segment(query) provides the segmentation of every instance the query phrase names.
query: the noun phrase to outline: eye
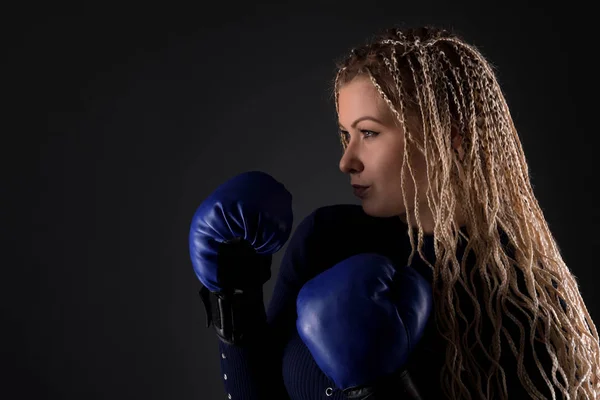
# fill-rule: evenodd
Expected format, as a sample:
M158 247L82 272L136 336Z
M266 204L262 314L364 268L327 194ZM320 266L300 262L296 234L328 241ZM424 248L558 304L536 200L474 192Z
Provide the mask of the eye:
M343 130L339 130L339 136L340 134L342 140L346 142L350 142L350 135L348 131ZM380 133L374 131L368 130L360 130L364 137L371 137L376 136Z
M339 132L340 141L343 149L345 150L347 147L350 140L350 136L348 132L340 129Z
M348 131L345 131L340 129L339 132L340 137L343 142L348 143L350 140L350 136Z
M350 141L350 135L348 131L342 130L340 128L339 133L341 142L343 147L346 148L348 145ZM360 130L360 131L363 135L364 138L371 138L376 136L380 133L375 131L367 130Z
M364 137L373 137L378 135L378 132L376 132L368 130L361 130L361 133L363 133Z

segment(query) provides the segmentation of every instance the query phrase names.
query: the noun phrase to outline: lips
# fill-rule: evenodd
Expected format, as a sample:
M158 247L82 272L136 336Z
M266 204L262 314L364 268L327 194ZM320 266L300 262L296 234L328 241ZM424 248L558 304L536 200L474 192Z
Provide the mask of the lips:
M352 185L354 195L360 198L364 198L366 194L366 193L370 187L371 186L356 185Z

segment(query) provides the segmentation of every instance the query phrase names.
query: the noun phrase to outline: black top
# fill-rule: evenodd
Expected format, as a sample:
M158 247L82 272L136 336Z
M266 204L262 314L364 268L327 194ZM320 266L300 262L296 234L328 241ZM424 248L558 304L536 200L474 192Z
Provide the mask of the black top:
M225 398L238 399L291 399L295 400L340 399L346 398L320 370L296 331L296 297L303 284L326 269L353 255L366 252L375 252L388 257L398 266L405 266L411 249L406 226L399 218L375 218L366 215L359 205L335 205L319 208L301 222L290 240L282 261L273 294L267 312L267 321L259 338L243 346L235 346L219 342L222 377L226 392ZM432 315L422 338L409 357L408 368L413 380L425 399L435 399L444 398L440 383L440 374L445 358L445 341L438 332ZM506 374L508 391L511 398L529 398L517 377L517 361L503 337L501 363ZM525 367L537 388L547 397L552 398L534 361L526 327ZM415 253L412 266L431 282L432 272ZM433 235L426 235L423 249L429 262L434 264ZM518 348L519 329L506 317L503 322ZM551 368L550 360L541 343L537 354L548 375ZM485 345L491 341L491 327L484 324L484 333L481 337ZM527 318L515 309L513 313L525 327L529 326ZM471 302L467 299L460 304L463 309ZM476 355L485 366L490 363ZM464 254L461 248L457 254Z

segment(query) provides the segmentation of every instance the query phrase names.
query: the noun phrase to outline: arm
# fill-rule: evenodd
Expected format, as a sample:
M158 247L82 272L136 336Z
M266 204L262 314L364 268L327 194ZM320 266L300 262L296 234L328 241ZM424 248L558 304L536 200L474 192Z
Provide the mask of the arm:
M249 171L233 177L220 185L200 204L192 218L189 235L189 250L194 271L202 286L200 294L206 308L208 327L212 321L220 342L223 377L229 396L244 399L263 398L261 394L263 372L255 361L260 353L270 351L267 346L268 332L263 300L263 285L271 276L272 255L281 249L290 236L293 220L292 197L283 184L262 171Z
M297 294L305 278L306 271L303 267L305 260L311 253L311 240L315 240L313 234L314 214L311 214L301 222L292 236L282 260L270 303L266 314L262 302L261 309L256 311L256 323L260 325L257 335L243 345L234 345L219 341L221 371L226 393L231 395L231 399L256 399L273 398L284 399L289 398L283 383L281 364L283 350L291 333L295 328L296 312L295 303Z
M226 359L221 358L221 366L223 373L229 375L225 385L226 389L232 391L232 399L277 398L289 398L283 385L282 366L282 356L291 336L295 333L297 316L296 301L299 291L306 282L337 263L355 254L363 252L376 252L387 255L399 263L404 261L405 251L398 248L397 239L404 231L404 227L397 218L380 219L366 216L360 206L350 205L321 206L300 223L293 234L283 257L271 300L267 310L264 332L257 340L243 347L233 347L219 344Z
M405 363L414 347L421 338L432 308L431 286L418 272L409 267L396 267L387 257L373 253L362 253L346 259L318 275L306 283L300 291L297 301L298 318L297 323L298 332L320 368L349 399L388 399L392 393L403 394L403 398L421 399L414 385L404 386L412 380L405 370Z

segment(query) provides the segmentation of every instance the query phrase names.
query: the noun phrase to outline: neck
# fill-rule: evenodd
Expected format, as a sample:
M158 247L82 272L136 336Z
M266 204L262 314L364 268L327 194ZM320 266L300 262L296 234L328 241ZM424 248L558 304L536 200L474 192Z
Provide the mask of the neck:
M431 210L425 201L419 204L419 219L425 235L433 235L434 233L435 221ZM466 225L466 218L459 208L456 209L454 220L458 227L461 228ZM418 229L418 225L414 210L413 208L410 212L410 224L414 229ZM407 215L408 211L398 216L404 223L408 225L408 219Z

